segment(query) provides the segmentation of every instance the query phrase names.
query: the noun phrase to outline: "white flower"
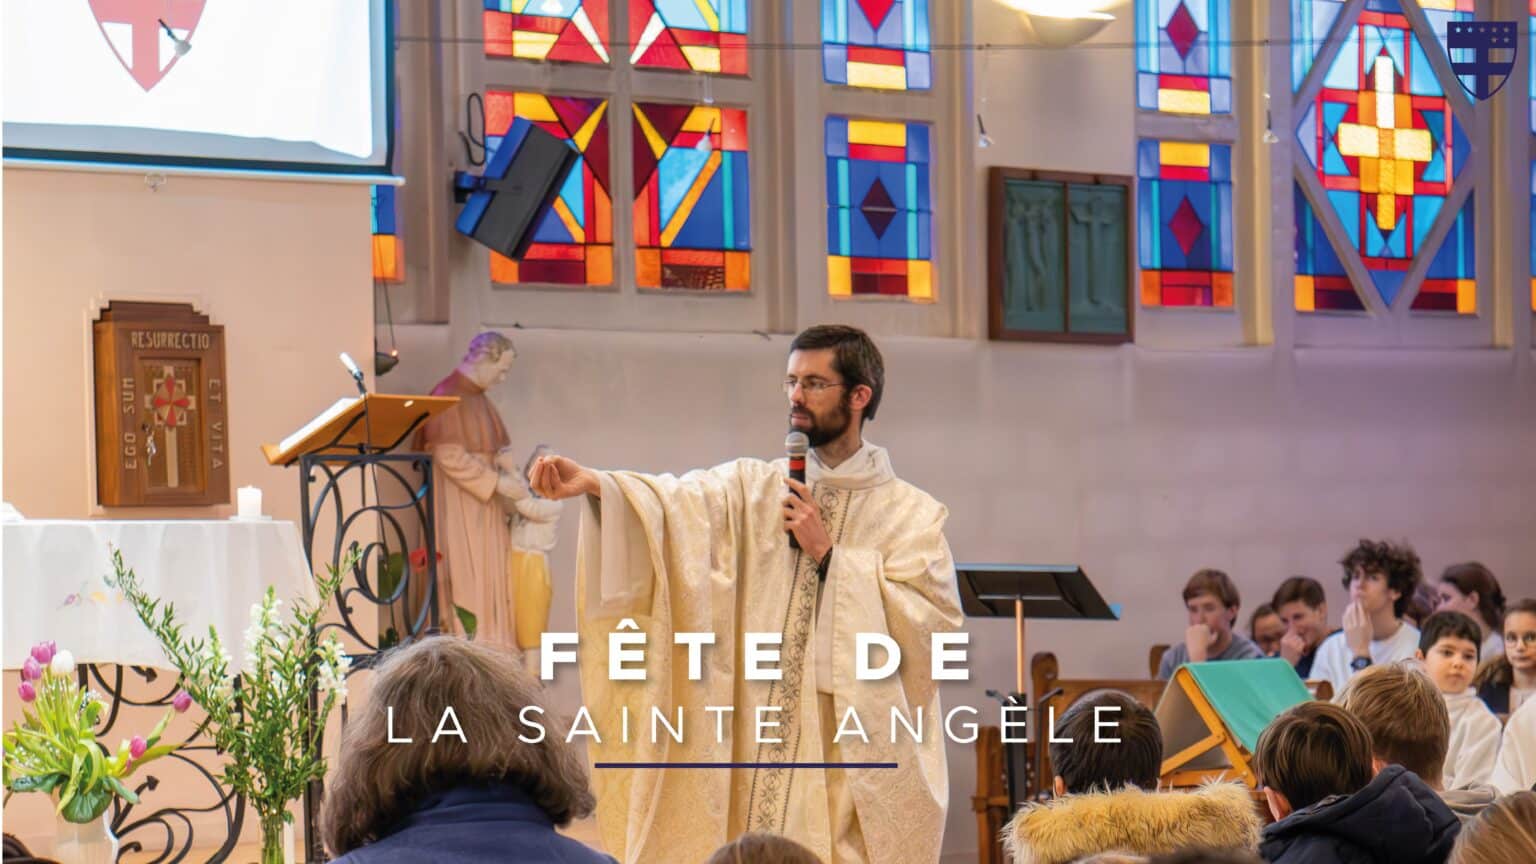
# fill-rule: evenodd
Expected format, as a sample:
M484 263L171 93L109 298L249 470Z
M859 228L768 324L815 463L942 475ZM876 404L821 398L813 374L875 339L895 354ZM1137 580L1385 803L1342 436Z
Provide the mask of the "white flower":
M61 650L51 659L50 668L53 674L60 676L67 676L73 674L76 668L76 664L72 655L68 650Z

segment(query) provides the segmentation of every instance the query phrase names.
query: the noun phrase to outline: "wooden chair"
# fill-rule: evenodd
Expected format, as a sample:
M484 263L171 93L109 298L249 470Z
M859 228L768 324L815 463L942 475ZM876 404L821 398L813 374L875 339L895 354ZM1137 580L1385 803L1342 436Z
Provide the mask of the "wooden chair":
M1149 678L1157 679L1162 659L1164 655L1169 649L1171 645L1165 644L1155 644L1150 647L1148 659Z
M1010 817L1012 810L1005 773L1006 754L1001 739L1001 729L995 726L982 726L975 744L977 759L977 792L972 798L972 805L978 821L978 864L1006 864L1000 839L1000 833Z

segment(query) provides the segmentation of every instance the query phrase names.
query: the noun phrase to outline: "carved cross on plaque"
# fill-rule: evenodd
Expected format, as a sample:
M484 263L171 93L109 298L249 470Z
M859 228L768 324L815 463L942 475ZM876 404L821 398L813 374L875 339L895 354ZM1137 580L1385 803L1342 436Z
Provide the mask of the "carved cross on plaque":
M227 415L223 329L186 304L130 303L112 302L94 325L95 348L98 499L102 506L197 506L229 502Z

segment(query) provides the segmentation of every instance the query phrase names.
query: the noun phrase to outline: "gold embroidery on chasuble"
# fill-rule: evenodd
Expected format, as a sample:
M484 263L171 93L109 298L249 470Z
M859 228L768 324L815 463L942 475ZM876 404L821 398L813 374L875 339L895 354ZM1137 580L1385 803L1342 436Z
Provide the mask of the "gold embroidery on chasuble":
M810 666L809 647L814 637L819 586L818 561L797 550L794 557L795 582L786 608L781 631L783 642L781 658L782 680L771 684L767 704L781 706L782 730L778 742L765 742L757 744L757 764L795 762L803 731L801 721L802 701L805 697L805 672ZM795 769L784 767L756 767L754 771L748 809L750 830L784 834ZM851 490L820 485L812 494L818 506L821 518L834 545L842 540L853 494Z

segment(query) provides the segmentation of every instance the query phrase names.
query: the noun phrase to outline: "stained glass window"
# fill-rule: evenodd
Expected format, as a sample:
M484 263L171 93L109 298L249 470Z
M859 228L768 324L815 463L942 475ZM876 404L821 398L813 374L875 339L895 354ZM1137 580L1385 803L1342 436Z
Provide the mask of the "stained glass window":
M532 60L603 64L610 62L607 48L609 0L484 0L482 40L487 56L511 57Z
M932 86L928 0L822 0L822 31L824 78L828 83L891 90L926 90Z
M604 285L611 283L613 246L610 189L610 153L606 98L549 96L534 93L488 90L485 99L488 163L515 118L524 117L556 136L570 141L581 155L555 199L538 220L532 243L522 260L514 261L491 251L491 279L498 283L543 283Z
M1360 311L1364 306L1307 198L1299 185L1294 185L1295 229L1295 259L1294 304L1297 311L1341 310Z
M1357 19L1342 32L1344 43L1328 70L1316 99L1306 107L1296 132L1299 147L1318 178L1327 205L1338 216L1353 253L1357 253L1382 301L1389 307L1402 289L1411 263L1424 249L1425 240L1466 161L1469 145L1419 40L1401 14L1376 10L1387 7L1399 9L1394 0L1369 0ZM1316 231L1314 247L1324 241L1315 215L1296 209L1298 245L1303 229ZM1297 309L1344 307L1306 304L1308 289L1301 279L1310 274L1298 267ZM1469 282L1473 277L1471 258L1457 258L1460 267L1452 278ZM1471 295L1457 300L1457 311L1476 306L1471 284L1457 288ZM1457 221L1471 243L1473 223L1469 214Z
M640 287L740 291L750 288L750 200L747 115L744 109L637 102L634 106L634 226L637 249L636 281Z
M1410 308L1416 310L1452 311L1462 314L1476 313L1476 259L1474 221L1474 196L1469 195L1432 262Z
M933 300L931 253L930 130L927 124L863 120L834 116L826 120L828 259L829 291L834 296L867 295L892 295L924 300Z
M636 66L699 72L745 75L747 71L746 44L748 29L747 0L631 0L629 7L630 31L636 42L630 60Z
M1451 21L1470 21L1475 15L1474 0L1416 0L1423 11L1438 42L1442 53L1446 52L1448 28L1447 24ZM1368 0L1366 6L1367 10L1401 13L1401 6L1398 0Z
M1344 0L1291 0L1292 66L1293 90L1300 89L1317 56L1327 39L1344 4Z
M1231 149L1230 145L1195 142L1140 140L1138 147L1138 236L1141 273L1141 303L1148 306L1233 306L1232 272L1233 264Z
M1137 0L1138 106L1143 109L1186 114L1231 113L1232 104L1230 3L1225 0Z
M403 250L397 230L396 186L386 184L372 186L372 265L373 278L379 281L398 282L403 280Z

